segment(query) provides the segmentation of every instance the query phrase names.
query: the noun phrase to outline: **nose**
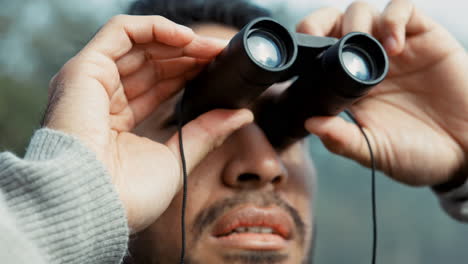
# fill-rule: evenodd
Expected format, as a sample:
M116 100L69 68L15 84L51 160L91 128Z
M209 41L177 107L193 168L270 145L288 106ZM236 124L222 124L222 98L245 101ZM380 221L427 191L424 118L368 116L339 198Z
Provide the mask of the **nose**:
M227 141L227 145L233 152L229 161L224 170L222 175L224 184L232 188L250 189L251 188L260 188L266 186L270 186L275 188L286 183L288 176L284 165L278 153L272 146L260 128L254 124L250 124L233 134Z

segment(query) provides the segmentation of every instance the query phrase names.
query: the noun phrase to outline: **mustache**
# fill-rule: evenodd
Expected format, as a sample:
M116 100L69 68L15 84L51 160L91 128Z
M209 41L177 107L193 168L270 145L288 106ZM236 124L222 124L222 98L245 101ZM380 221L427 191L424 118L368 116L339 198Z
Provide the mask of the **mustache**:
M204 228L212 224L221 216L226 212L240 205L248 203L261 207L276 206L286 211L292 218L301 244L304 244L305 240L305 233L306 225L295 208L290 205L277 194L273 192L262 192L262 193L246 191L235 194L235 195L216 202L211 206L199 212L195 218L194 223L191 230L194 235L194 241L197 241L203 232Z

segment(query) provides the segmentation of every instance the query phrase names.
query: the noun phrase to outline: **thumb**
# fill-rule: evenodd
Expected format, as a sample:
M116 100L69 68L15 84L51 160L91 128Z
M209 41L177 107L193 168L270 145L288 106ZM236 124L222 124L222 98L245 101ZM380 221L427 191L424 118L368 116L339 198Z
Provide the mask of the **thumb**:
M253 115L251 111L246 109L234 110L227 110L217 109L206 113L191 121L182 128L183 145L187 168L187 172L190 173L197 164L211 151L222 144L227 137L235 131L245 125L253 121ZM179 134L177 133L166 142L169 149L174 153L176 157L181 157L179 145Z
M305 124L306 129L311 133L317 135L328 150L334 153L354 160L365 166L370 167L370 156L366 141L362 135L360 130L356 125L346 121L342 118L338 116L334 116L332 117L314 117L307 120ZM372 146L374 141L372 136L364 127L363 129L369 137Z

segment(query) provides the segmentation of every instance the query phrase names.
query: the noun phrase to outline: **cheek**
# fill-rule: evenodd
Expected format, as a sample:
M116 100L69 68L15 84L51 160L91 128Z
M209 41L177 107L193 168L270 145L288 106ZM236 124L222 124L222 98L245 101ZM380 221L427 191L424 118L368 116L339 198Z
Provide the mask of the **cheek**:
M169 252L175 255L180 249L181 241L181 206L182 196L180 191L173 200L168 208L157 220L152 226L148 229L147 236L151 236L152 248L157 252L157 256L165 255Z
M311 207L314 199L316 180L316 173L315 169L310 161L305 160L298 165L297 163L291 164L285 163L288 171L288 180L286 185L283 189L293 204L300 206L305 209Z
M213 193L224 189L222 177L223 172L227 161L230 155L224 151L220 147L211 152L207 156L201 163L197 165L189 176L188 191L190 202L199 203L204 203Z
M188 187L186 213L186 230L189 243L193 240L191 232L189 228L193 223L198 213L205 208L209 207L211 203L226 194L219 193L226 189L222 187L222 182L220 176L224 163L214 160L215 156L219 160L220 154L216 155L215 151L198 165L188 177ZM173 248L180 248L181 235L181 214L183 193L180 191L172 200L170 205L167 209L149 229L152 234L160 243L171 244ZM168 250L171 247L167 246Z
M314 209L314 196L313 192L309 189L304 187L304 185L290 185L284 190L283 195L284 199L297 210L306 227L306 231L308 231L313 227L314 217L313 213Z
M304 224L304 241L302 246L298 247L301 250L294 252L297 259L301 259L309 253L308 251L312 242L313 235L315 231L314 228L315 224L314 213L314 208L313 193L302 185L295 186L291 186L291 189L284 194L285 200L295 208ZM300 261L295 262L300 264Z
M307 244L312 236L314 224L314 201L316 182L316 177L317 177L315 168L306 150L302 149L302 152L293 152L294 155L289 155L282 158L288 171L288 181L286 185L283 189L283 193L286 200L296 208L305 224L306 238ZM304 248L308 250L308 245Z

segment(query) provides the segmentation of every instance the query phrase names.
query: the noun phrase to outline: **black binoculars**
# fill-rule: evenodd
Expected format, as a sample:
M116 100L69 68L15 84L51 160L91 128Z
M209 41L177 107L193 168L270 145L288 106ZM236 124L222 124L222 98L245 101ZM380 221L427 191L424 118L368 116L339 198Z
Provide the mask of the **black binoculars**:
M304 127L305 120L310 117L337 115L367 93L373 87L384 79L388 71L388 59L385 51L378 41L365 33L352 32L339 39L314 36L291 32L277 22L269 18L259 18L252 21L236 34L225 49L193 80L188 83L181 101L181 120L184 124L203 113L216 108L234 109L248 107L253 108L257 124L261 127L274 147L283 148L308 135ZM265 100L259 100L261 94L272 85L292 79L292 84L281 94Z

